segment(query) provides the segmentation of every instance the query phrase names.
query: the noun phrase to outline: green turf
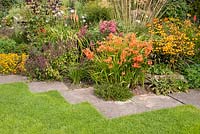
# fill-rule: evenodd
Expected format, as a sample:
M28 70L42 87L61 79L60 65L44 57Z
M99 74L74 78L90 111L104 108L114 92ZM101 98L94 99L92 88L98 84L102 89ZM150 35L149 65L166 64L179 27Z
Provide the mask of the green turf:
M118 118L110 120L111 119L107 119L97 112L91 105L87 103L83 103L76 105L72 105L68 103L60 96L58 92L52 91L47 93L37 94L33 94L29 92L27 85L20 83L15 83L9 84L0 85L0 134L200 134L200 110L192 106L182 106L170 109L166 109L162 110L135 115Z

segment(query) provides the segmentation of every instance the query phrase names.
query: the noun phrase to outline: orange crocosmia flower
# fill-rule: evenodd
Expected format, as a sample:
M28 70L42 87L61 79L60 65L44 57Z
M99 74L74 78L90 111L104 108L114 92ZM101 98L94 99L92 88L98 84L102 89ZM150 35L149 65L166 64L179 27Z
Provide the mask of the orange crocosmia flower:
M114 50L114 48L109 46L107 46L106 49L107 52L113 52Z
M89 48L87 48L83 50L83 52L89 60L92 60L94 57L94 53L92 52L91 51Z
M104 60L104 62L109 63L113 62L112 61L112 57L108 57L108 58Z
M108 39L111 40L112 40L114 36L111 32L108 36Z
M137 45L137 42L138 41L134 40L129 43L129 47L133 47Z
M130 38L131 42L136 40L136 35L134 33L130 35Z
M118 64L121 65L122 65L122 64L121 60L120 63L118 60Z
M131 66L134 68L140 68L142 66L138 65L140 64L136 62L137 63L135 63Z
M123 50L120 56L121 63L122 62L126 62L126 57L128 53L126 52L128 51Z
M164 22L166 22L170 20L168 18L164 18Z
M137 55L138 55L139 51L137 50L132 50L132 54Z
M105 51L106 47L104 45L101 45L97 48L97 52L100 52Z
M128 47L126 47L122 50L126 51L130 51L132 50Z
M121 45L123 41L124 40L120 37L116 38L114 41L114 45Z
M146 42L141 43L139 44L139 48L146 48L149 44Z
M135 57L133 59L134 62L142 62L143 60L143 56L141 55L139 55Z
M111 64L109 64L109 69L113 68L113 65Z
M148 56L151 52L153 48L152 45L148 45L148 46L145 50L145 55Z

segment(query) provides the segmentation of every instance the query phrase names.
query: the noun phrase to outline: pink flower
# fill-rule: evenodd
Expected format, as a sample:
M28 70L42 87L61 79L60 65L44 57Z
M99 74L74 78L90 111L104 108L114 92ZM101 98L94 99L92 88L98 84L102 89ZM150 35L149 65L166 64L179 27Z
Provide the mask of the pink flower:
M116 33L117 31L117 25L115 21L103 21L101 22L100 23L99 28L101 33L107 33L105 32L112 33Z
M79 30L78 35L79 38L83 38L87 33L88 27L86 26L88 25L84 26Z

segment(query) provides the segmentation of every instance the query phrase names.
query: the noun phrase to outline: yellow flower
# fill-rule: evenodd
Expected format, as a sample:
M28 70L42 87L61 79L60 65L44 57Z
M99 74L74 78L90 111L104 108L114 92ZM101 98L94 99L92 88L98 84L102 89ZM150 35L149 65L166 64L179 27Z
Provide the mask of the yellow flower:
M25 67L25 62L28 56L25 54L20 55L12 53L8 54L0 54L0 73L3 74L7 74L11 73L15 74L17 73L24 72L26 70Z

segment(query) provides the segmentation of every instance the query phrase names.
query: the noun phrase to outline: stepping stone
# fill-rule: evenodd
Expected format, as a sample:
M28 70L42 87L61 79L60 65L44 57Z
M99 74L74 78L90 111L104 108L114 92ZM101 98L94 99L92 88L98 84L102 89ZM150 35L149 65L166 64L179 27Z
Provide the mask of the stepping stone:
M17 75L0 75L0 84L12 83L17 82L27 82L28 81L26 77Z
M33 92L45 92L53 90L57 90L58 91L63 92L69 89L68 88L63 82L30 82L29 85L29 89Z
M181 102L185 104L190 104L195 106L199 108L200 108L200 90L190 90L188 91L190 92L186 93L181 92L183 93L178 93L170 94L169 96L180 101Z
M134 97L130 100L123 102L109 101L105 101L99 98L94 95L94 89L92 88L84 88L82 89L78 89L62 93L62 96L69 102L73 104L75 104L83 102L88 102L95 106L99 112L104 114L105 116L109 118L113 118L127 115L140 113L148 111L162 109L162 108L166 108L175 107L179 105L183 105L181 103L175 100L168 96L159 96L152 94L143 95Z

